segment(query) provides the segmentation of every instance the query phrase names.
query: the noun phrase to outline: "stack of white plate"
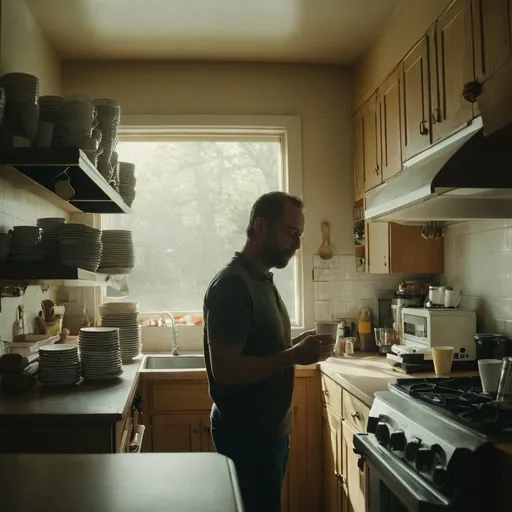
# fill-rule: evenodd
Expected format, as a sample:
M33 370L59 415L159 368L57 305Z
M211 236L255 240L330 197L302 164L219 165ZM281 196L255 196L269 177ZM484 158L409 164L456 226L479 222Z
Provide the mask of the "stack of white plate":
M51 257L59 255L59 234L63 226L66 222L66 218L41 218L37 220L37 226L43 230L42 239L42 248L46 256Z
M66 386L73 385L79 382L81 373L81 368L78 353L78 346L71 344L56 344L43 346L39 348L39 380L41 384L51 386Z
M56 123L58 113L62 106L64 102L64 98L61 96L50 96L42 96L39 98L40 114L40 122Z
M102 154L98 156L98 170L103 177L109 182L112 177L111 159L112 153L116 149L118 140L121 111L119 104L115 100L107 98L93 100L97 110L98 128L102 133L102 138L99 147L103 149Z
M135 189L136 182L135 171L135 164L128 162L119 162L119 192L123 199L130 208L134 200L136 194Z
M130 274L134 266L135 261L133 241L132 236L132 232L127 230L102 230L102 243L103 247L101 261L99 265L99 271L106 274Z
M122 359L124 361L129 361L139 356L141 352L141 330L138 318L138 302L109 302L101 305L99 309L103 327L118 327L120 335L120 344Z
M101 230L90 227L84 224L79 224L70 223L62 225L59 235L59 253L60 261L65 265L76 267L95 272L101 259L102 248L101 237Z
M36 76L24 73L9 73L0 77L0 86L5 90L6 96L6 103L3 127L8 133L26 138L30 141L34 140L37 134L39 121L39 81Z
M79 334L79 344L82 369L82 376L87 380L107 380L116 378L122 375L123 369L119 338L119 329L106 327L93 327L89 328L81 328Z

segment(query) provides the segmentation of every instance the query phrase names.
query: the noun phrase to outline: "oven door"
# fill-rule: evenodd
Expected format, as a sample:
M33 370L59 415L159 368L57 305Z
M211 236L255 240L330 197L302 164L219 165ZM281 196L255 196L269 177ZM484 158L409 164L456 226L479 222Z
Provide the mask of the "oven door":
M369 512L422 512L441 511L445 512L454 510L448 499L440 494L405 464L394 458L392 454L380 446L375 439L367 434L355 434L354 439L354 452L362 457L369 470L369 480L367 489L369 494Z

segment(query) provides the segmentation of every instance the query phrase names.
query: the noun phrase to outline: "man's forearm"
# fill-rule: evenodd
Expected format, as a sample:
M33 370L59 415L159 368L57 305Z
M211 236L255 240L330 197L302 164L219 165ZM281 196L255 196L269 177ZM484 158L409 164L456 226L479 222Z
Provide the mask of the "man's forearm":
M264 356L257 356L241 355L234 360L229 364L224 364L220 367L214 365L213 371L215 380L222 386L231 386L249 384L263 380L278 373L284 369L291 367L295 364L295 356L293 348L290 348L275 354Z

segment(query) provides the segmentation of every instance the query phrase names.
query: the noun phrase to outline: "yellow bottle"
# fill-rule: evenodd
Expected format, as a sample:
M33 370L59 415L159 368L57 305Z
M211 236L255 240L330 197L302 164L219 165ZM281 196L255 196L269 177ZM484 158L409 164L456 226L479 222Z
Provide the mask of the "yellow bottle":
M376 350L373 334L372 323L372 313L370 309L366 307L360 306L360 310L357 324L357 328L359 343L359 350L371 352Z

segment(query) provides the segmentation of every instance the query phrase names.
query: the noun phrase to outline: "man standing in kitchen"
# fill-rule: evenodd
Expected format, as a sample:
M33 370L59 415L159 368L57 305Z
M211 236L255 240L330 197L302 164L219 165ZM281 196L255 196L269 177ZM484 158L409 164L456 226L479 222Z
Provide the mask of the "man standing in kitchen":
M246 512L281 512L281 484L288 464L289 438L292 425L292 400L294 384L294 364L306 365L316 363L325 347L322 337L309 330L292 340L290 321L286 308L273 281L272 268L283 269L300 247L304 228L304 206L301 199L282 192L270 192L260 197L252 207L245 246L212 280L204 298L204 348L210 393L214 403L211 414L212 434L217 451L234 461Z

